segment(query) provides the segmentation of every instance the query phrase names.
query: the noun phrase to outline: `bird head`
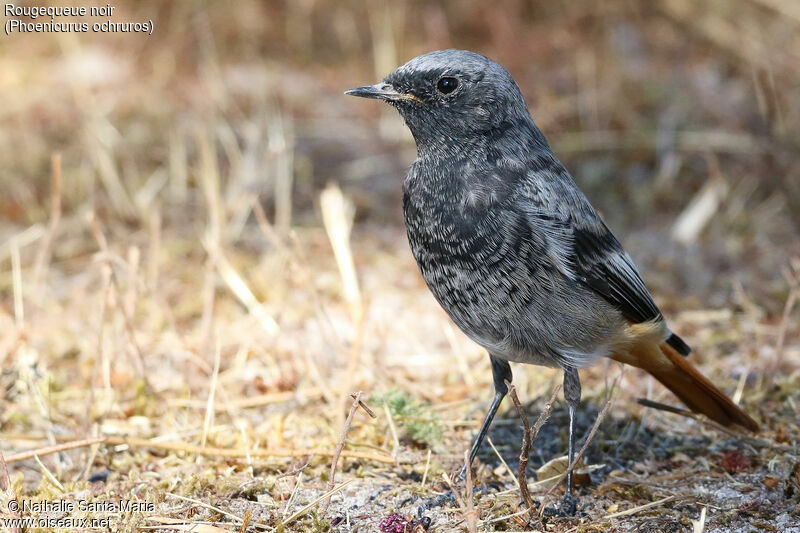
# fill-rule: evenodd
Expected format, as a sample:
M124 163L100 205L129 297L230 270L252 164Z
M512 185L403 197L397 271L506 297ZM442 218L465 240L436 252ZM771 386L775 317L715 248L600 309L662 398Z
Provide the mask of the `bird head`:
M457 146L467 148L490 136L499 129L524 121L530 121L530 115L521 92L511 75L501 66L487 57L468 51L451 49L431 52L414 58L390 74L381 83L350 89L344 94L384 100L398 110L413 134L419 150L430 149L440 151L447 147Z

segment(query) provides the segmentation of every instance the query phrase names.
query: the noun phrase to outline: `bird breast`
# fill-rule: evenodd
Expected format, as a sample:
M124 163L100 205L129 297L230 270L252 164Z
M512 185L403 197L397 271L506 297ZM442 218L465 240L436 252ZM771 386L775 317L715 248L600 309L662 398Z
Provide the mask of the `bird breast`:
M404 185L404 212L409 243L426 284L445 311L468 336L495 355L508 360L550 366L584 366L596 358L607 354L606 343L620 325L622 316L601 299L562 274L547 251L552 246L546 234L533 228L523 212L513 209L515 199L512 193L503 200L487 201L487 196L441 180L441 176L424 175L421 168L414 165Z

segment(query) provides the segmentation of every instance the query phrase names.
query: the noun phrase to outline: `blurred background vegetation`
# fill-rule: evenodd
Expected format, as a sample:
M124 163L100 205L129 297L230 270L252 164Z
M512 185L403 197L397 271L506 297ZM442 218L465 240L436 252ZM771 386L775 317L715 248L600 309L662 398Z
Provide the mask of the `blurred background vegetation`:
M205 445L275 447L337 442L346 394L359 388L386 392L395 386L430 403L464 400L464 408L489 398L490 371L486 355L455 331L425 289L405 243L400 202L402 176L414 156L413 141L391 108L342 95L350 87L374 82L417 54L448 47L472 49L498 61L513 74L551 145L633 256L666 314L716 376L763 393L776 369L796 383L800 351L796 308L800 244L800 3L790 0L439 1L296 0L256 2L119 2L112 21L154 21L154 34L14 34L0 38L0 386L0 431L29 439L2 441L16 450L32 446L30 439L99 434L164 436ZM519 370L520 390L532 397L545 391L551 371ZM382 425L360 428L355 440L390 449L392 440ZM212 375L224 406L209 422L209 380ZM61 457L53 468L63 476L85 466ZM448 433L462 449L470 432ZM120 455L101 455L95 462L112 465Z
M800 13L794 2L782 0L693 1L687 0L576 2L334 2L303 0L295 2L238 2L235 9L223 2L139 2L117 6L114 21L154 20L157 29L152 36L128 34L16 34L2 40L1 85L5 99L0 147L4 163L0 209L6 231L45 220L49 209L51 154L63 154L65 214L86 208L144 226L155 210L186 225L205 221L198 178L204 141L210 144L226 203L241 225L247 216L235 206L243 197L257 196L280 226L320 224L314 200L326 182L339 182L354 199L359 224L400 224L398 201L401 177L413 154L412 142L395 115L379 106L343 98L342 90L356 84L376 81L411 57L432 49L455 47L477 50L501 62L516 78L528 100L535 120L614 228L652 228L664 236L693 199L705 199L707 209L672 234L692 245L723 240L730 232L767 234L747 241L761 260L782 264L766 246L775 241L788 245L800 226L800 165L796 157L800 135Z

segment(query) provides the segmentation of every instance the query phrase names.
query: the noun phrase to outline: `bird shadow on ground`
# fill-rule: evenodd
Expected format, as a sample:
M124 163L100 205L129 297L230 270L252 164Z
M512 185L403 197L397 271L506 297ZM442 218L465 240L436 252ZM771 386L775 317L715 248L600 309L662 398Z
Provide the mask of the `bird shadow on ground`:
M709 446L723 447L726 442L713 443L708 436L675 434L645 425L640 418L625 413L621 415L608 414L601 423L585 454L584 463L593 465L600 464L606 465L592 473L592 482L601 481L610 470L627 470L646 460L665 461L679 451L688 455L708 452ZM531 449L528 466L533 471L552 459L566 454L567 448L568 409L566 403L558 402L553 407L551 416L542 427ZM519 463L520 445L522 441L522 427L518 417L513 411L508 411L496 419L488 435L511 469L516 472ZM576 432L579 437L577 448L583 445L603 406L590 401L584 401L576 414ZM490 447L486 445L477 456L481 461L492 468L500 467L500 460ZM534 420L541 411L546 398L542 397L527 403L525 407L529 417Z

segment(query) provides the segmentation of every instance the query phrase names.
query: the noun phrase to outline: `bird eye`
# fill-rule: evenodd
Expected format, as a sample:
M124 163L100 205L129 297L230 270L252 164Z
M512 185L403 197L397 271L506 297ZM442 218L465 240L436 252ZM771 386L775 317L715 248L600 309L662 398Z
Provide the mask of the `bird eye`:
M447 94L451 93L457 89L459 83L457 78L451 77L443 77L438 80L437 85L437 90L443 94Z

